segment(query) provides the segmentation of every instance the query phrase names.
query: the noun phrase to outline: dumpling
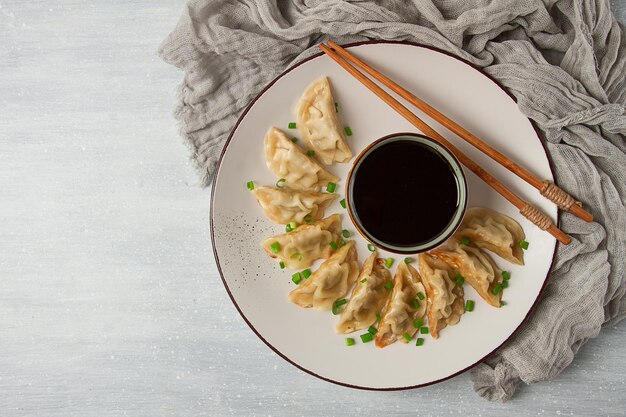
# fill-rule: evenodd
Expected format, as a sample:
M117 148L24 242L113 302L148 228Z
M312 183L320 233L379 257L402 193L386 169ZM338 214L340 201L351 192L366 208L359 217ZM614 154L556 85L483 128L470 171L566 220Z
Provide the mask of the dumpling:
M262 242L262 246L270 257L277 258L284 262L287 267L295 269L305 268L311 265L316 259L327 258L331 255L332 249L330 245L331 240L336 242L341 232L341 222L339 214L334 214L326 218L316 222L299 226L293 231L280 235L268 238Z
M357 279L356 285L352 292L350 299L343 311L336 326L336 332L344 334L369 327L376 319L376 313L381 311L390 292L384 287L386 282L391 280L391 276L388 270L381 264L376 261L378 255L375 250L364 263Z
M272 126L265 135L264 141L266 162L269 169L279 178L285 178L284 185L293 189L312 191L318 191L322 186L326 186L328 182L336 182L340 179L325 169L317 162L306 154L302 149L291 141L283 132Z
M450 240L444 245L438 248L429 251L430 254L446 263L461 274L465 281L469 283L479 294L484 300L494 307L500 307L501 303L502 290L495 294L492 293L492 289L496 283L500 283L502 280L501 271L493 261L490 256L479 248L468 245L464 245L459 243L454 240Z
M315 155L323 164L330 165L336 162L346 162L352 157L352 153L345 141L341 126L339 123L328 79L324 76L314 81L305 91L299 101L296 109L297 121L303 140L308 147L315 151Z
M319 192L294 190L287 187L280 188L264 186L254 188L253 193L263 210L266 216L272 221L279 224L286 224L295 221L302 224L307 215L311 215L311 221L316 221L323 217L325 210L332 201L337 198L337 194Z
M413 267L403 262L399 264L393 280L393 289L385 305L375 338L375 342L376 346L381 348L400 340L406 343L408 342L403 335L405 333L412 337L418 329L414 325L415 320L423 318L427 309L427 301L418 299L418 292L424 294L426 291L419 273Z
M426 253L419 254L419 268L429 301L428 306L428 323L431 336L435 339L439 337L439 332L448 325L453 325L459 322L461 316L464 312L464 292L462 286L456 284L452 281L453 273L452 269L444 262L433 257Z
M489 250L501 257L513 263L523 265L524 263L524 252L518 243L525 239L525 234L522 228L517 221L505 215L486 208L477 207L473 207L468 209L462 222L454 237L458 239L464 236L470 239L472 243L481 248Z
M349 241L343 246L333 252L333 253L309 278L304 280L298 287L290 292L288 297L290 301L304 308L331 309L334 302L344 296L353 284L359 272L357 254L354 245L354 241Z

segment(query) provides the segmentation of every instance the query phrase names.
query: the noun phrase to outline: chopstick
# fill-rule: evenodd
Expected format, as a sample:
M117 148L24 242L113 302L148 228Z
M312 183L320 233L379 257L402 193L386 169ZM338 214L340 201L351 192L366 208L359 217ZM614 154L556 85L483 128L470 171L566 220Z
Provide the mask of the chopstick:
M448 148L457 158L463 164L491 187L519 209L521 214L543 230L547 231L563 244L570 244L571 238L555 226L551 219L544 213L519 197L489 173L428 125L399 102L334 51L322 42L319 48L365 86L421 131Z
M439 111L404 88L370 66L331 40L327 43L339 55L364 71L442 125L478 149L534 187L545 197L554 203L560 208L566 210L588 222L593 221L593 215L587 211L566 192L553 183L547 180L542 180L471 133Z

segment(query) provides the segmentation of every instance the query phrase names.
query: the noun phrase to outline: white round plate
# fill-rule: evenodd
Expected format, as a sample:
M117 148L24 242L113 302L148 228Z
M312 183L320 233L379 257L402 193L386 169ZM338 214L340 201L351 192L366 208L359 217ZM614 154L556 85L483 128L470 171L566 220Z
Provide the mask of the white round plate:
M504 292L505 307L499 309L488 306L468 284L464 285L466 299L475 300L475 311L463 315L459 324L445 328L436 341L427 335L423 347L398 342L383 349L376 348L373 342L361 343L358 332L351 335L358 343L348 348L344 343L345 335L335 335L334 327L337 317L326 311L300 308L289 302L286 295L295 287L291 280L292 270L280 269L277 261L268 257L259 244L264 238L284 232L284 226L269 222L245 184L252 179L257 186L274 184L277 180L264 163L263 137L270 126L277 126L291 136L299 136L298 130L287 130L288 122L295 120L294 107L304 89L321 74L329 77L342 124L351 126L354 135L347 140L355 156L371 141L391 133L417 130L325 55L317 55L288 70L276 79L251 103L237 123L224 149L212 189L211 228L215 257L225 286L235 306L254 332L275 352L302 370L328 381L356 388L387 390L413 388L449 378L475 365L509 339L527 316L541 292L552 262L556 240L523 218L515 208L467 169L469 195L468 206L486 206L513 217L523 226L530 246L525 255L526 266L515 266L493 255L494 260L502 269L511 271L510 286ZM518 109L512 97L492 79L468 63L438 50L409 43L367 42L350 46L351 51L540 177L553 180L550 163L533 125ZM556 220L557 210L530 186L418 111L411 109L428 123L517 193L533 203ZM366 241L357 234L347 214L337 200L325 213L342 213L343 227L351 231L357 245L360 264L369 254ZM342 179L337 188L341 199L350 163L333 165L330 170ZM394 257L391 274L404 257L380 251L380 257Z

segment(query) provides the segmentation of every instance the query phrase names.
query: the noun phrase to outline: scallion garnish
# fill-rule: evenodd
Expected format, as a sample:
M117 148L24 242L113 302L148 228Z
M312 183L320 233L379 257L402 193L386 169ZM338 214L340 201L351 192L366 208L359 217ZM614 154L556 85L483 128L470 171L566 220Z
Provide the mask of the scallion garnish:
M313 150L309 150L308 149L307 154L309 157L313 157L315 155L315 151Z
M380 312L376 312L376 322L380 322L381 318L381 314Z
M423 319L419 318L413 321L413 325L415 328L419 328L423 326L424 322Z
M368 244L367 247L369 251L374 252L376 250L375 246L371 245L373 244Z
M299 253L297 252L293 254L290 257L290 259L296 259L297 257L298 261L301 261L302 259L302 255Z
M333 315L337 315L339 312L339 307L340 307L348 302L347 301L346 299L339 299L333 303L332 309L332 313Z
M326 187L326 191L330 193L333 193L335 191L336 187L336 183L332 182L328 182Z
M409 264L413 262L413 259L409 257L405 257L404 259L404 263L407 264Z
M348 337L346 338L345 339L345 345L347 346L351 346L355 345L355 340L353 338L349 337Z
M392 281L388 280L387 280L384 285L384 288L388 290L389 291L393 288L393 284Z
M404 339L408 342L410 342L412 338L412 336L407 332L403 332L402 335Z
M337 242L333 241L331 241L330 244L329 244L331 248L335 250L338 249L339 246L338 246Z
M423 326L421 327L420 328L420 334L428 334L429 332L429 328L427 326Z
M472 312L474 308L475 302L472 300L466 300L465 307L465 311L470 312Z
M384 263L387 268L390 268L394 262L394 259L389 257L385 259L384 258Z
M501 307L506 305L507 303L505 301L501 300L500 303L500 305Z
M292 137L291 140L293 143L297 143L298 142L298 138L294 137Z
M502 271L502 277L503 281L508 281L510 278L510 272L508 271Z
M284 182L286 182L286 179L284 178L280 178L275 184L277 188L283 188L284 186Z
M424 339L422 338L417 338L416 341L416 346L422 346L424 342Z
M290 224L286 224L288 225L285 225L285 230L287 233L292 231L293 230Z
M529 246L529 242L525 241L526 240L521 240L523 241L520 241L519 245L523 250L527 250Z
M503 280L501 284L503 289L508 288L509 284L509 281L507 280Z
M459 242L464 245L468 245L472 242L471 241L467 236L462 236L459 241Z
M350 237L350 232L348 230L344 229L343 229L341 233L344 238L346 238Z
M248 181L246 184L247 189L249 190L253 190L254 188L254 182L252 181Z
M345 246L346 242L342 239L338 239L337 242L338 247L342 247Z
M280 244L277 242L275 242L270 245L270 248L273 253L278 253L280 250Z
M279 264L280 269L284 269L285 267L285 265L283 261L280 261Z
M361 335L360 336L360 337L363 343L365 343L369 342L373 340L373 336L372 334L368 332L369 333L365 333Z
M298 222L292 221L287 224L290 226L292 230L297 228L298 224L296 223Z
M346 207L346 202L345 198L341 200L340 201L340 205L343 206L341 207L345 209Z
M497 295L502 289L502 284L498 283L497 283L495 284L494 284L491 290L491 293L495 295Z
M311 214L309 214L307 215L302 219L307 223L308 223L312 222L313 218Z
M351 128L349 126L345 126L344 129L345 134L348 136L352 136L353 133L352 132Z
M454 278L455 283L458 285L463 285L464 281L463 275L462 277L459 273L457 273Z
M337 114L339 111L339 106L338 102L334 102L334 104L336 112Z
M363 283L367 282L367 278L363 278L363 279L359 281L362 283Z
M304 278L307 279L311 276L312 273L310 269L306 269L301 272L301 273Z
M417 296L420 300L424 300L425 298L424 294L421 292L419 292L418 291Z
M419 309L420 305L419 300L415 299L411 301L411 305L415 310Z
M295 284L299 284L302 280L301 274L298 272L297 272L292 275L292 280Z
M288 124L288 128L291 129L295 129L297 126L296 122L289 122Z
M368 329L368 332L373 335L375 335L377 333L377 329L372 326L371 325Z

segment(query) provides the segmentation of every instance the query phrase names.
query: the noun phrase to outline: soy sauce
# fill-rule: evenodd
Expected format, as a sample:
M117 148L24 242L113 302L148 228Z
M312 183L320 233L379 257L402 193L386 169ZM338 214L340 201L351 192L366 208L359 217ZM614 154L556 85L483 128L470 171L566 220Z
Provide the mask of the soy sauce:
M386 143L373 150L361 160L361 164L354 173L352 198L355 211L364 229L380 241L389 245L404 247L416 246L432 239L445 229L452 219L458 204L458 191L454 173L445 159L434 150L420 143L410 140L400 140Z

